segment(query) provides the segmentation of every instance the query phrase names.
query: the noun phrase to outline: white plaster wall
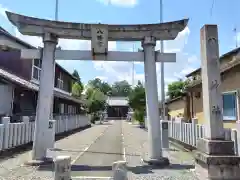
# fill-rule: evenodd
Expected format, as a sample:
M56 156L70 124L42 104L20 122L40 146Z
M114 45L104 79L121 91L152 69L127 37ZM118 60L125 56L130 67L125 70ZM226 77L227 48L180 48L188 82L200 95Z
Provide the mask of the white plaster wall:
M8 114L10 115L12 111L12 107L13 93L13 87L9 85L2 85L1 83L0 88L0 114Z

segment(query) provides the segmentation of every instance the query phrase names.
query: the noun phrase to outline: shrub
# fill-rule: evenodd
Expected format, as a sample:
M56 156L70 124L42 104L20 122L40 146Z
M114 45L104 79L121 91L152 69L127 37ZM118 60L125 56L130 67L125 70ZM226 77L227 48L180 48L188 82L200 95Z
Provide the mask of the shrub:
M134 111L134 115L133 115L135 120L139 122L141 124L145 123L144 122L144 111L136 110Z

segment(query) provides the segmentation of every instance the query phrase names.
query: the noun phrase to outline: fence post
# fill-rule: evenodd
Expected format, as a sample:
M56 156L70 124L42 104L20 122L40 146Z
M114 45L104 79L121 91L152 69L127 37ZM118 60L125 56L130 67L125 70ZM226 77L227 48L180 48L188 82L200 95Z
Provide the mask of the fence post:
M67 132L68 130L68 122L69 118L68 115L64 115L65 126L65 130L63 131Z
M3 148L3 145L4 141L3 143L4 139L4 125L2 124L0 124L0 152Z
M238 149L238 143L237 134L237 130L236 129L232 129L231 134L231 140L234 141L234 145L235 155L239 156Z
M224 131L225 135L225 140L227 140L227 141L231 140L231 130L232 129L228 128L223 129L226 131Z
M236 124L237 136L237 143L238 155L240 155L240 146L239 148L240 144L240 120L238 120L237 122L236 120Z
M162 134L161 139L162 137L162 148L167 149L169 148L169 144L168 131L168 121L164 120L161 120L160 122Z
M8 144L9 138L9 129L10 117L2 117L2 123L4 126L4 132L3 145L3 149L8 149L8 146L9 142Z
M196 130L197 118L192 118L192 142L193 146L196 146L197 137L196 134Z
M29 138L29 128L28 127L30 118L28 116L24 116L23 115L22 120L24 124L24 143L26 143L30 142L28 136Z
M174 118L172 116L171 121L171 137L174 138L174 127L173 122L174 124Z
M182 141L184 141L184 137L183 134L184 136L183 127L184 123L183 122L183 118L179 118L180 122L180 141L184 142Z

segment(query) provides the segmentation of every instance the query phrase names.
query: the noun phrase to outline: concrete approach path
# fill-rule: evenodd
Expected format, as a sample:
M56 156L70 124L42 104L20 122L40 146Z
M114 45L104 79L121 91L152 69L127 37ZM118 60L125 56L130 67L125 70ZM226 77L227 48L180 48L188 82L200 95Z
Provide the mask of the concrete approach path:
M72 159L72 175L73 179L103 179L112 176L111 166L114 161L121 160L126 160L128 164L128 177L132 180L138 179L175 180L192 180L197 179L194 174L194 162L191 154L171 147L170 150L164 151L164 155L169 157L171 164L169 167L162 169L154 169L141 161L141 158L146 155L148 150L147 131L138 127L138 126L125 121L117 120L94 125L90 128L78 132L56 142L56 148L54 152L57 155L69 155ZM31 151L27 151L7 158L0 157L0 179L23 180L30 179L34 180L41 179L53 179L53 172L54 168L49 166L43 167L34 167L24 166L23 164L29 159Z

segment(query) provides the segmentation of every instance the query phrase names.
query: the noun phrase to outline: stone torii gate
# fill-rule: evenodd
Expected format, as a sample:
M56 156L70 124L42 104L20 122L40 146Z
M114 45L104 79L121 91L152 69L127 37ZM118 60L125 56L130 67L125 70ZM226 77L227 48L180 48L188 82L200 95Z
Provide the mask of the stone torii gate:
M44 47L40 50L33 49L21 50L21 57L27 59L42 58L42 71L40 77L40 88L36 116L35 134L34 138L32 160L43 160L46 156L47 145L46 140L48 139L46 131L47 131L53 98L55 59L64 60L92 60L96 61L100 60L107 61L137 61L144 62L145 79L146 87L147 116L149 125L148 134L150 143L149 152L149 157L145 160L151 164L169 164L168 159L162 157L160 119L159 118L157 85L156 66L156 62L176 62L176 53L160 53L155 51L156 40L174 40L180 31L186 27L188 19L185 19L166 23L148 24L126 25L89 24L53 21L25 16L9 12L6 12L8 19L18 28L19 32L25 35L38 36L43 38ZM91 40L91 51L71 50L60 50L55 48L58 43L58 38L72 39ZM108 41L142 41L143 52L128 52L108 51Z

